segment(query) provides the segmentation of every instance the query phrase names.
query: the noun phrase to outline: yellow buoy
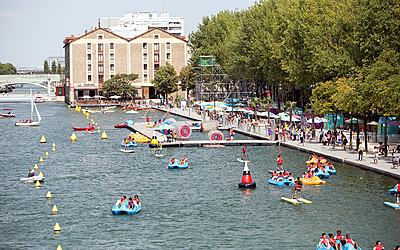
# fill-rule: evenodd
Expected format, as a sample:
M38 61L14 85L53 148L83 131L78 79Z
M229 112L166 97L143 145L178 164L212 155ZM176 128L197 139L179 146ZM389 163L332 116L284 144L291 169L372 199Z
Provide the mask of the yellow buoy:
M51 197L52 199L52 195L50 191L48 191L46 195L46 198L50 199Z
M54 146L52 149L52 152L55 152L56 150Z
M86 111L84 110L82 111L83 115L86 115Z
M95 123L92 119L92 124L96 124Z
M38 170L38 168L37 164L35 164L34 169L34 170Z
M44 162L43 158L41 156L39 162L42 163Z
M101 131L102 130L98 129L98 133L101 133Z
M86 113L86 117L89 117L89 113Z
M71 108L71 105L68 105L68 108Z
M37 181L35 185L38 189L41 185L39 181Z
M86 119L88 120L90 118L87 117Z
M42 137L40 141L40 143L46 143L46 140L43 134Z
M56 250L62 250L62 248L59 244Z
M53 214L54 213L57 213L58 211L57 207L55 204L52 209Z
M95 124L96 128L98 125L96 122Z
M103 139L107 139L107 136L104 130L101 137Z
M39 174L40 177L43 177L43 175L41 171Z
M61 228L58 222L55 224L54 231L61 231Z
M74 132L71 136L71 141L76 141L77 138Z
M52 147L55 147L56 146L54 142L52 145Z
M49 153L47 151L45 154L45 157L49 157Z

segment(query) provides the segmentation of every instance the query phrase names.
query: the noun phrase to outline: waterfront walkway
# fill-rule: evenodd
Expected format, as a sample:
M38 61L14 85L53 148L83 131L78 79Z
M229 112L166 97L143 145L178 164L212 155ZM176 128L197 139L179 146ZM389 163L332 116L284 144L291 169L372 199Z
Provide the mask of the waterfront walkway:
M305 142L303 146L297 141L291 141L287 140L283 142L274 142L278 145L295 149L312 154L313 153L335 161L354 166L364 169L369 170L390 176L400 180L400 169L392 169L392 155L388 153L388 157L380 156L377 164L373 164L373 156L370 151L366 156L365 160L361 161L358 161L358 152L354 150L343 150L343 147L337 147L334 149L330 146L322 149L322 144L315 141L309 142ZM234 122L233 126L235 133L239 133L262 140L268 140L267 133L265 126L260 126L256 129L252 130L258 132L250 132L236 127ZM192 108L192 110L189 117L189 111L176 108L171 108L168 113L197 121L202 121L202 116L197 114ZM369 143L369 148L371 152L374 145L375 144ZM158 108L156 109L166 113L167 110L163 108Z

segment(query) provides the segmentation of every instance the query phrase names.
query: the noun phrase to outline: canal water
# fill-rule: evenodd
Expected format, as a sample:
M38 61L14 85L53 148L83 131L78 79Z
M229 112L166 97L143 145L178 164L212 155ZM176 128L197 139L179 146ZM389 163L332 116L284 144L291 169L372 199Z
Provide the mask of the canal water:
M393 178L334 162L338 174L329 178L326 185L303 187L302 196L314 203L295 205L281 201L282 196L288 197L291 193L291 188L273 186L267 183L270 169L275 169L277 155L283 155L285 169L293 172L296 176L306 170L305 162L309 155L292 149L272 146L248 147L249 166L253 180L257 183L257 188L252 190L238 189L237 185L241 180L244 166L235 159L240 157L241 147L208 148L196 147L163 149L164 158L153 157L154 151L145 144L140 144L135 154L125 154L120 151L120 141L130 133L125 129L114 129L113 125L131 119L136 122L145 120L143 110L138 114L125 114L118 110L114 113L89 115L109 137L103 141L99 133L76 132L77 142L71 142L72 126L87 126L89 122L82 113L67 108L65 104L37 104L43 119L40 127L15 127L13 122L29 118L29 103L15 104L1 104L1 108L14 108L17 118L0 118L0 133L1 147L0 169L3 176L0 188L0 249L56 249L59 244L64 249L275 249L314 249L322 232L333 233L340 229L357 241L363 249L370 249L378 239L389 249L400 243L400 212L382 205L384 201L394 201L387 191L397 183ZM143 210L137 215L113 215L111 211L113 204L122 196L132 197L139 194ZM34 184L22 183L19 178L26 176L36 163L47 180L37 189ZM188 158L189 168L182 170L168 170L167 166L171 157L179 158L184 155ZM164 114L151 110L149 120L160 119ZM61 227L61 233L55 233L53 229L57 221ZM207 134L193 133L195 139L206 138ZM60 211L55 215L51 211L54 204ZM52 192L53 198L45 199L47 191ZM38 143L43 134L48 143ZM52 152L52 143L56 143L56 152ZM235 135L237 139L245 139L244 135ZM44 158L44 163L39 163L40 156ZM47 151L50 155L47 159L44 155Z

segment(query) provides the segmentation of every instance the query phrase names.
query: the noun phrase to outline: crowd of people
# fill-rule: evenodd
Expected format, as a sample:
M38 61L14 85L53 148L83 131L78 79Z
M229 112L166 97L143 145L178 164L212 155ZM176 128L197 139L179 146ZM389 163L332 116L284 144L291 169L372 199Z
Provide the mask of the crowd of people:
M133 199L130 197L128 200L128 209L132 209L137 205L141 205L141 203L140 203L138 195L135 195ZM119 200L118 205L119 203L119 207L121 207L123 203L125 203L127 200L126 196L124 196Z

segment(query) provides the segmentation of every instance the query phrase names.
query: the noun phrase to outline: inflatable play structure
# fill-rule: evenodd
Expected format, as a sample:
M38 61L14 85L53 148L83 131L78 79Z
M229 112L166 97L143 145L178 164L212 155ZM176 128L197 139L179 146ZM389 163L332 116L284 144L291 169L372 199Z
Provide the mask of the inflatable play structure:
M216 121L209 121L201 123L201 131L203 132L207 132L213 130L218 130L219 126L218 122Z
M216 140L220 141L223 140L224 137L222 133L218 130L211 130L208 134L207 136L208 140Z

